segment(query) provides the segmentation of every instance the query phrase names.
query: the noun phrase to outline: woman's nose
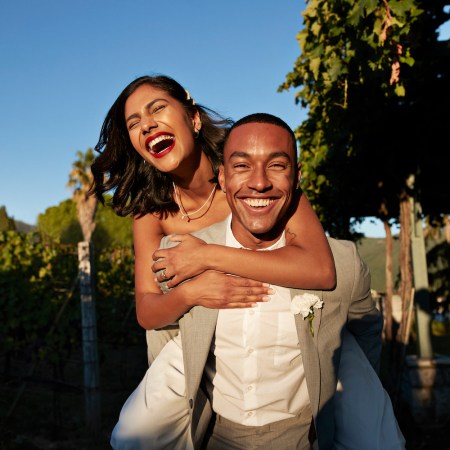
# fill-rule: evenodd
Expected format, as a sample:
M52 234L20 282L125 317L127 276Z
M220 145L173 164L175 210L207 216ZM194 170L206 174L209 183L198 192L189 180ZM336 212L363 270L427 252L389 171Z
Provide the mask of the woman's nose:
M149 132L154 128L158 126L152 115L149 115L142 118L141 123L141 129L144 134Z

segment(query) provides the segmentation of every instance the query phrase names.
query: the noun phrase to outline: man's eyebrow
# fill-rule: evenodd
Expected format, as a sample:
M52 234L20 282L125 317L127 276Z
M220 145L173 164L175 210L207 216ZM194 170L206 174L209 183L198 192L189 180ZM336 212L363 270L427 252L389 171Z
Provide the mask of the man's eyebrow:
M248 158L250 157L249 153L242 151L234 151L230 156L230 158Z
M269 159L272 159L280 157L286 158L290 160L292 159L288 152L282 151L277 151L269 154ZM230 159L233 158L250 158L251 156L250 154L244 151L235 151L230 155Z
M282 157L289 159L291 159L291 155L287 152L283 151L278 151L280 152L272 152L270 155L270 157L271 159L275 158Z
M161 100L166 100L162 98L158 98L153 100L152 101L145 105L145 109L150 109L153 105L155 103ZM133 113L128 117L126 118L126 122L127 122L131 119L133 119L139 117L139 114L137 113Z

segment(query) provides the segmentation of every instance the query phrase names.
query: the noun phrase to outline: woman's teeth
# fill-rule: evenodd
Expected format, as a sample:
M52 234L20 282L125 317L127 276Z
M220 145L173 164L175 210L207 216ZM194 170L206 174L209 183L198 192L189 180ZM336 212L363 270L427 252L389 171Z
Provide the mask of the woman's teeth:
M169 135L161 135L150 142L148 146L150 151L151 151L155 153L159 153L160 152L171 145L174 139L174 137Z

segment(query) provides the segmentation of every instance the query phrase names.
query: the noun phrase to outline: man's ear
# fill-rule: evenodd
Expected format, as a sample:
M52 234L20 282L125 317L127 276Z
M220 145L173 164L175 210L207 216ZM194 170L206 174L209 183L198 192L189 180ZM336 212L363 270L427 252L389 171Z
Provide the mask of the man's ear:
M221 164L219 168L218 181L222 191L225 193L226 193L226 187L224 171L224 166L222 165Z

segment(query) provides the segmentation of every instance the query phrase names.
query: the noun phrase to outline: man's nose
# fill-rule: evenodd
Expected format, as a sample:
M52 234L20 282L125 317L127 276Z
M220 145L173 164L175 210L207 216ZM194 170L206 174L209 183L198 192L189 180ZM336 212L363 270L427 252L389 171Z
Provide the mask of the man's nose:
M265 168L261 167L253 170L248 183L249 187L258 191L265 191L271 188L272 184L266 172Z

